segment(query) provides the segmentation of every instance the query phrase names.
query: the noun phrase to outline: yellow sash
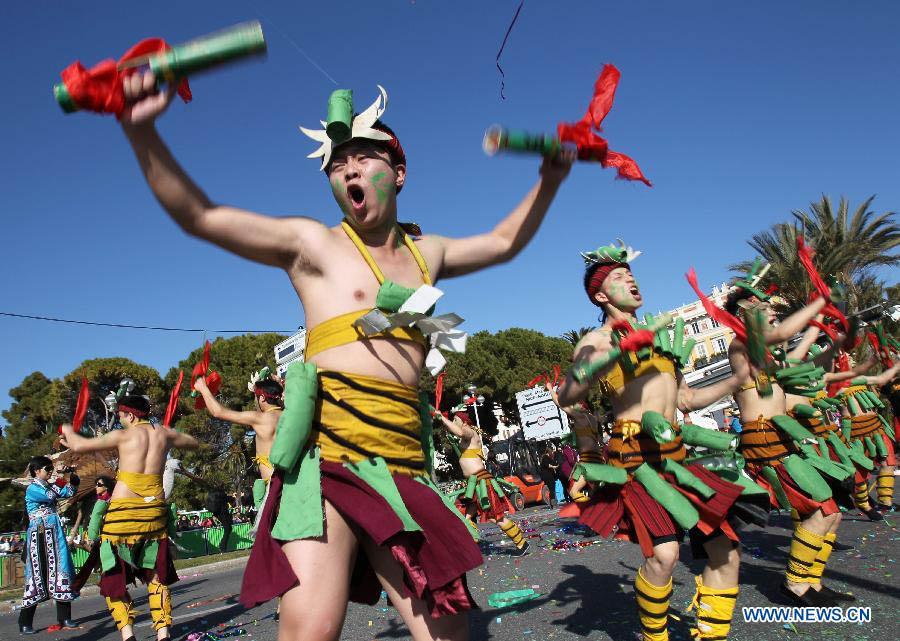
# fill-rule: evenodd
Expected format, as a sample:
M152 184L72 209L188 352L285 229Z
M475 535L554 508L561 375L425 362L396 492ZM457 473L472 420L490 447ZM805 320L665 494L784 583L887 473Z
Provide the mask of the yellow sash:
M481 448L470 448L465 450L461 453L460 458L472 458L483 459L483 452Z
M123 483L141 498L115 498L110 501L101 530L101 540L108 541L113 544L132 544L144 541L166 538L169 509L163 498L162 479L161 475L135 473L121 471L117 472L117 481Z

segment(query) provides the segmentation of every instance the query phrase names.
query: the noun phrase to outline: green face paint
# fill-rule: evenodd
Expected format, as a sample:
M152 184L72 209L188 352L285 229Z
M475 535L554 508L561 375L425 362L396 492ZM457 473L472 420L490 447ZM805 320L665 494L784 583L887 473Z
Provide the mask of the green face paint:
M387 199L387 190L381 187L380 184L386 176L386 172L379 172L372 177L371 181L376 190L376 193L379 203L384 203Z

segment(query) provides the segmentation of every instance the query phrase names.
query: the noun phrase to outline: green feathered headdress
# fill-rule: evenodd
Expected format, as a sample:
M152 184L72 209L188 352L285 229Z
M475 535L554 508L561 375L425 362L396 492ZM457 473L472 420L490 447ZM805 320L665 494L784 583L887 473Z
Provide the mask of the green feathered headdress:
M625 245L623 239L617 239L619 246L612 244L606 246L602 246L593 251L580 253L585 262L586 267L596 264L614 263L623 264L629 263L635 258L639 256L641 252Z

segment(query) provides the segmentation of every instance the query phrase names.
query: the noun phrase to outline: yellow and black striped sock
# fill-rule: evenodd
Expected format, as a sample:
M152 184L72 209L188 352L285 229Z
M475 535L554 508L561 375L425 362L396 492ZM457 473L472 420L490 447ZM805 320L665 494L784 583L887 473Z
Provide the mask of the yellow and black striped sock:
M643 641L668 641L667 623L669 602L672 594L672 578L663 586L656 586L648 582L643 575L640 568L638 570L634 585L639 613L639 618L643 637Z
M798 526L793 535L791 543L786 573L787 581L797 583L811 583L811 570L815 560L821 552L825 538Z
M871 509L871 506L869 502L869 488L868 483L865 481L854 483L853 500L857 508L863 511L867 511Z
M521 548L524 546L525 542L524 536L518 526L512 520L507 520L507 524L505 527L501 522L499 525L501 529L513 542L517 548Z
M883 467L878 471L877 484L877 495L878 501L881 505L892 506L894 494L894 471L890 468Z
M148 602L152 619L154 623L154 629L158 630L163 627L171 626L172 622L171 611L170 593L168 587L156 581L154 581L148 584Z
M132 625L135 619L136 611L130 598L126 592L126 600L113 600L106 596L106 602L109 610L116 624L118 630L120 630L127 625Z
M823 538L822 548L817 555L809 572L809 577L806 582L813 583L820 583L828 560L832 552L834 543L836 539L836 533L828 533Z
M696 590L694 598L688 609L696 608L696 627L691 630L692 638L701 639L724 641L728 635L739 590L738 585L731 588L715 589L703 585L701 576L695 576Z

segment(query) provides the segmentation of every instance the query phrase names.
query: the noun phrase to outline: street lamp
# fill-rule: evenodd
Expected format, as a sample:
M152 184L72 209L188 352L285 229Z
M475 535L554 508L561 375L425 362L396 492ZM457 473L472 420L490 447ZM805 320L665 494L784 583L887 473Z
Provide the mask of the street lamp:
M477 387L471 383L466 386L468 393L464 395L464 400L467 405L472 405L476 419L476 424L480 432L481 431L479 414L477 408L483 405L485 401L485 397L482 395L476 395Z

